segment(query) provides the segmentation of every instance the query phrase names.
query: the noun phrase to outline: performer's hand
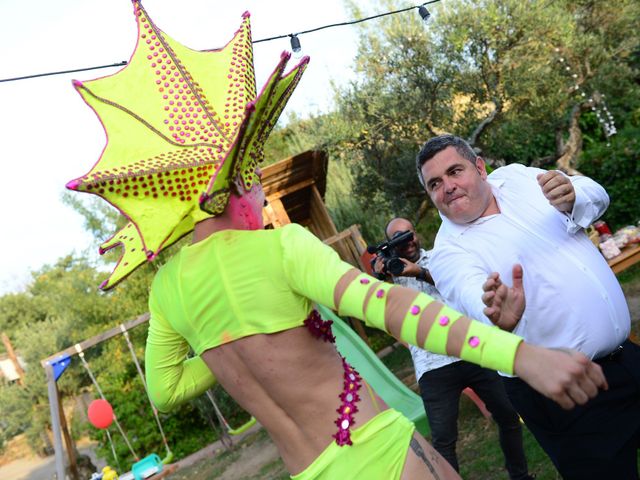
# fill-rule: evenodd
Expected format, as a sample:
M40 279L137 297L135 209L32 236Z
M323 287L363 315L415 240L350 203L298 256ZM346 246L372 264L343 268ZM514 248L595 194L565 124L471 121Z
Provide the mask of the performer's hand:
M514 370L516 374L538 392L558 403L563 409L570 409L577 405L584 405L590 398L594 398L597 394L599 389L608 390L608 384L600 366L589 360L584 354L568 349L548 349L527 344L523 341L517 349L514 366Z
M571 213L575 202L575 190L569 178L558 171L550 171L543 174L538 174L537 179L544 195L555 208L561 212Z
M492 322L500 328L507 331L512 331L516 326L523 315L526 303L523 285L523 271L521 265L515 264L512 272L513 280L513 287L508 287L502 283L498 272L494 272L489 275L482 287L484 292L481 298L486 307L483 312Z

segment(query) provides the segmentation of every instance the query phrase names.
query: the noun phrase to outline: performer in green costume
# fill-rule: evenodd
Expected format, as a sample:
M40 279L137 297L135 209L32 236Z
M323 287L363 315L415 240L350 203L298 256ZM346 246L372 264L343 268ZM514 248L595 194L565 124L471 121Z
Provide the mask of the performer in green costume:
M194 52L178 44L155 26L138 1L133 2L139 30L138 45L128 66L116 75L74 85L104 122L110 138L100 160L89 173L67 184L70 189L98 194L118 208L131 221L101 248L124 247L122 258L103 287L111 287L145 261L153 261L159 251L193 230L193 241L161 267L153 283L149 301L151 316L146 354L146 368L150 395L161 411L201 394L217 381L268 430L293 478L365 478L369 479L458 478L456 473L397 411L389 409L334 348L330 326L313 311L313 303L321 303L384 330L400 340L522 377L536 389L567 407L586 401L607 385L598 366L576 352L551 351L525 344L517 336L466 318L424 294L377 281L341 261L337 254L298 224L274 230L263 230L261 211L264 201L258 164L262 158L262 146L308 62L307 58L285 75L286 54L258 96L255 87L248 13L232 41L220 50ZM187 360L190 347L196 355Z

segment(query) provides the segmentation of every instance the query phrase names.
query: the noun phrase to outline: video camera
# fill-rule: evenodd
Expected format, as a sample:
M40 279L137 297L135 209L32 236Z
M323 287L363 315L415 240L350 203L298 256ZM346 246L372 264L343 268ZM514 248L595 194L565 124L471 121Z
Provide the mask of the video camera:
M395 276L402 274L405 266L397 252L398 248L403 246L413 239L414 232L410 231L397 232L393 235L392 239L374 246L368 246L367 250L370 254L374 254L383 259L384 271L380 273L375 273L376 277L383 280L387 272ZM374 258L371 262L372 270L376 259Z

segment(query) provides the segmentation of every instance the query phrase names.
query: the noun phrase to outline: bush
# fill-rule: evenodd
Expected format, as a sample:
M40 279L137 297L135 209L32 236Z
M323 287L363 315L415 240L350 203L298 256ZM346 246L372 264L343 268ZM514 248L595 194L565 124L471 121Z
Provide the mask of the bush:
M610 138L609 146L605 143L596 143L584 152L578 167L583 174L592 178L603 186L609 194L611 203L603 218L613 230L617 229L626 225L637 223L640 219L640 203L637 198L640 193L640 127L633 125L628 125L616 135Z

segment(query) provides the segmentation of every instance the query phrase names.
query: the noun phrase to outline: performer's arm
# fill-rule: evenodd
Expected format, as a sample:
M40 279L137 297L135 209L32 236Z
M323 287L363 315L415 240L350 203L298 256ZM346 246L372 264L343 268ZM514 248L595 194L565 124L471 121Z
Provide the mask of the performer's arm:
M428 295L402 287L380 282L341 261L336 252L299 226L288 230L291 235L288 242L284 237L285 267L292 288L313 301L329 306L342 314L364 319L368 325L385 330L397 338L435 353L450 354L471 362L504 372L517 374L533 388L566 408L585 403L596 395L599 388L609 388L600 367L578 352L551 350L526 344L520 337L470 319L436 301Z
M289 276L289 282L293 289L314 301L330 307L342 314L364 320L368 325L384 330L401 341L418 346L435 353L452 355L492 369L512 373L515 355L521 338L469 319L423 293L410 289L385 283L363 273L342 261L334 250L323 244L314 236L299 226L288 226L283 241L283 250L285 257L285 270Z
M381 282L354 269L342 276L334 290L334 297L339 313L363 319L369 325L386 331L396 338L435 353L451 355L485 367L513 374L514 360L521 338L498 329L469 319L426 294L399 286Z
M149 303L151 316L145 353L145 364L147 383L150 397L157 408L161 411L168 411L180 404L200 395L215 384L216 380L211 371L205 363L199 356L187 359L189 347L185 339L174 330L162 315L156 304L152 293Z

